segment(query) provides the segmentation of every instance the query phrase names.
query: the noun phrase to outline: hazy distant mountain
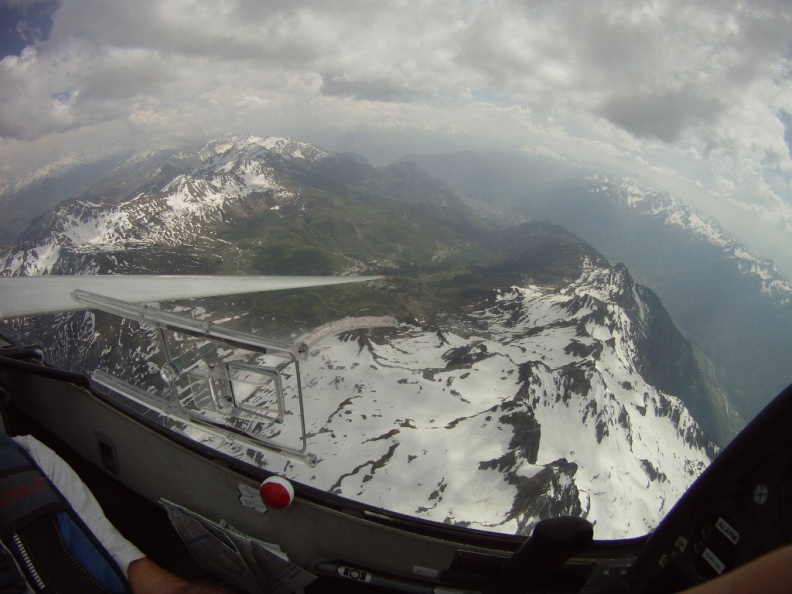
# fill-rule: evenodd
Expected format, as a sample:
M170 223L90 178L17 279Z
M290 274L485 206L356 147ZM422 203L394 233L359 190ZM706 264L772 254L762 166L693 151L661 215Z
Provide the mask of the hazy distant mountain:
M115 146L111 153L99 156L76 152L67 154L55 162L40 168L14 182L0 186L0 203L4 215L0 220L0 244L11 244L16 242L20 232L25 229L34 218L43 214L55 207L62 201L77 196L83 196L87 199L121 201L162 177L158 175L160 167L167 171L170 162L179 163L179 146L184 150L193 143L173 139L162 143L160 148L150 148L139 152Z
M86 183L112 168L114 161L110 159L99 161L82 162L77 157L57 163L38 171L15 184L0 188L0 206L4 212L0 221L0 244L11 244L15 242L20 231L25 228L33 217L43 214L63 200L83 192L86 187Z
M740 425L734 413L749 419L790 381L789 357L792 352L792 285L783 279L772 263L747 249L725 233L713 219L703 216L671 195L644 187L631 179L600 175L543 155L458 153L445 155L413 155L409 157L428 172L442 179L458 192L533 220L548 220L563 226L593 245L611 261L625 263L639 281L655 290L678 324L708 361L703 361L733 404L728 412L724 409L724 430L733 432Z
M399 325L379 331L353 331L329 336L316 344L303 366L310 451L320 457L316 468L293 467L288 471L298 479L348 496L435 520L523 533L538 519L571 512L597 521L600 539L645 533L703 468L716 450L700 427L719 432L719 413L692 350L652 291L634 282L624 265L610 266L596 250L561 227L545 223L501 224L490 209L462 198L416 165L401 163L376 169L359 156L327 153L307 144L279 138L226 137L193 152L172 155L149 167L130 166L128 179L121 168L113 173L116 187L140 186L128 199L80 198L66 201L31 225L16 248L0 255L2 274L203 273L385 274L384 280L373 285L207 300L191 306L243 324L254 331L295 335L328 321L352 314L397 316ZM147 333L133 334L132 352L120 356L115 349L119 327L89 312L28 320L27 329L59 365L120 369L140 379L157 370L149 361L158 348Z

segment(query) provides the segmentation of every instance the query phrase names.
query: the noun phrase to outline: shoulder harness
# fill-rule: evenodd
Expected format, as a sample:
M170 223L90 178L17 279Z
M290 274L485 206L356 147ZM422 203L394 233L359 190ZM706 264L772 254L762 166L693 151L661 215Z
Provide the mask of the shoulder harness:
M129 592L128 585L124 574L106 550L93 535L67 501L24 450L8 436L0 434L0 538L27 580L27 584L35 592L48 594L78 592L88 594L120 594ZM0 559L0 594L26 591L12 588L14 580L6 571L13 571L15 564L6 559L4 564Z

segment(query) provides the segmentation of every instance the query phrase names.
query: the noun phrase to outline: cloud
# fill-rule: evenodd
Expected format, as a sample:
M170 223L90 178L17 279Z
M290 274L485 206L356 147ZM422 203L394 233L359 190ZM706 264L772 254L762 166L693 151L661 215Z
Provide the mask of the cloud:
M407 102L442 96L469 98L480 92L498 93L543 113L568 108L603 117L632 134L671 143L717 122L722 110L757 77L767 76L770 63L783 53L790 25L775 17L783 9L767 4L765 13L719 5L701 7L671 0L657 3L585 5L569 2L545 3L448 1L444 3L294 2L186 2L68 0L58 9L51 37L37 48L39 60L50 65L38 73L66 69L74 79L63 84L80 89L80 100L74 109L94 100L127 101L127 116L137 95L157 97L175 91L175 97L190 106L189 92L211 93L215 76L237 73L235 87L266 94L267 81L312 77L316 94L368 101ZM75 57L74 46L79 41L84 51ZM168 86L169 80L178 80L181 89ZM40 133L46 126L30 125Z
M789 9L770 3L743 6L727 3L704 5L670 1L650 3L610 2L580 5L568 3L528 3L507 17L493 12L482 13L464 34L458 61L481 73L489 84L507 90L536 108L549 110L558 105L600 115L634 135L674 142L709 125L717 124L725 107L739 98L756 80L773 76L780 62L789 62Z
M637 136L646 137L654 137L671 144L681 138L684 132L695 126L700 126L715 122L726 107L724 99L699 93L688 86L674 91L667 90L659 92L641 92L634 94L620 94L609 98L596 110L612 122Z
M406 102L414 98L415 94L401 87L396 83L386 78L379 78L371 80L348 80L344 75L332 74L321 74L322 80L321 93L328 96L349 97L356 99L378 101Z
M792 155L792 114L783 109L781 109L778 114L778 117L784 126L784 140L791 157Z

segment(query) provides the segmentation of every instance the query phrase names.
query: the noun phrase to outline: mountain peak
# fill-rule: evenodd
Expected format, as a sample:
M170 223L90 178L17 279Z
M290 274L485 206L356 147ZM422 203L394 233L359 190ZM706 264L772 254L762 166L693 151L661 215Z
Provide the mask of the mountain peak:
M225 159L232 158L262 158L262 151L285 158L309 161L315 161L327 157L330 153L322 150L311 144L283 137L273 136L259 136L249 134L245 135L227 135L219 139L208 142L202 151L205 157L212 157Z
M735 262L740 272L754 277L761 282L762 291L781 304L792 303L792 284L784 279L774 263L749 249L730 236L714 218L705 215L670 194L650 189L631 178L597 174L588 178L592 185L589 194L597 194L606 198L619 207L632 209L643 215L650 215L661 220L667 225L686 232L722 250L725 257Z
M631 310L642 310L647 321L663 315L642 293L630 291L623 300L630 308L600 298L634 286L624 266L610 267L603 261L583 257L581 277L564 287L528 285L500 289L468 315L441 331L405 323L384 333L359 331L329 337L313 345L304 367L310 390L309 432L321 459L315 468L287 467L296 478L372 504L429 519L497 531L527 533L540 518L576 514L596 522L599 538L622 538L643 532L657 523L653 512L678 496L716 451L680 399L655 388L642 377L644 359L636 353L638 341L658 328L636 328ZM405 489L393 489L395 479Z

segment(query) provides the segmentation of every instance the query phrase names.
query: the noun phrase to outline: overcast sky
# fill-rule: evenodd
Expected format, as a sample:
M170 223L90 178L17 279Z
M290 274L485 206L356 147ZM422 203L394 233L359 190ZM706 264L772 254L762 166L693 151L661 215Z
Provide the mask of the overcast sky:
M228 131L291 136L331 149L359 151L379 165L408 151L443 151L464 148L538 149L574 161L599 161L619 166L715 215L745 242L775 258L789 276L792 271L792 6L788 0L612 2L433 0L316 0L0 0L0 185L75 150L90 155L143 145L169 135L216 136Z

